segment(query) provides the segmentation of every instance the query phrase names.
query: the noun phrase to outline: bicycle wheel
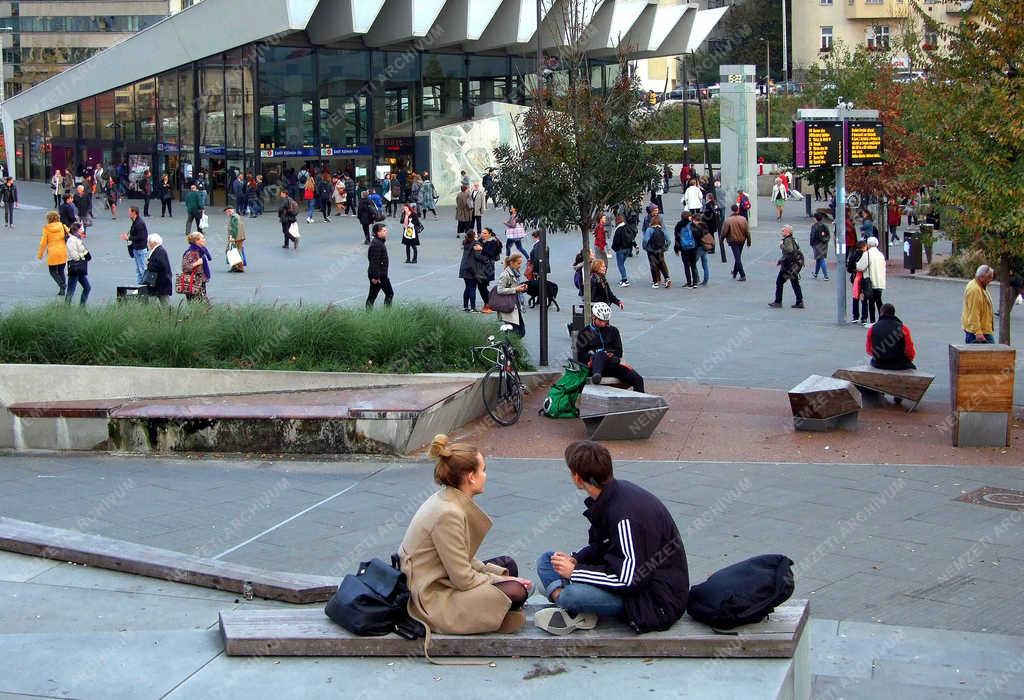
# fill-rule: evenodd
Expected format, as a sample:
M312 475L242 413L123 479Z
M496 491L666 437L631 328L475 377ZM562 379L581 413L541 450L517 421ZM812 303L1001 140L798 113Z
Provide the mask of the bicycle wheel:
M514 376L500 367L491 367L484 376L482 388L484 404L489 415L500 425L509 426L515 423L519 418L522 412L522 389Z

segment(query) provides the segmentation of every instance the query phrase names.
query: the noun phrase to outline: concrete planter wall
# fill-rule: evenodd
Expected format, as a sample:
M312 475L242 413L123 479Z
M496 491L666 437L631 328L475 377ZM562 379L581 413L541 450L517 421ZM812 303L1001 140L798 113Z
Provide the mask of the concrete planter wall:
M426 444L435 433L449 431L485 414L477 373L405 374L342 373L102 366L0 364L0 449L64 449L83 450L108 449L108 420L104 417L16 417L6 408L12 404L30 402L50 403L81 400L167 398L324 389L367 388L447 382L462 380L476 382L470 391L462 392L416 417L398 414L374 420L361 419L348 426L292 426L291 432L313 446L330 437L322 431L346 437L342 442L356 452L378 453L383 452L401 453ZM127 419L110 428L114 448L142 452L187 450L191 449L229 451L238 446L226 440L230 433L244 438L245 430L222 432L207 430L163 430L159 436ZM262 436L256 449L270 438ZM546 381L555 375L541 374Z

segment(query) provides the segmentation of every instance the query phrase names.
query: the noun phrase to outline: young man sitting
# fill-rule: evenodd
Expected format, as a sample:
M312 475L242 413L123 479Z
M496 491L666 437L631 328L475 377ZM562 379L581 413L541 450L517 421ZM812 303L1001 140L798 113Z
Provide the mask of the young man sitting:
M613 475L612 459L607 449L594 441L577 441L566 447L565 458L574 485L587 493L585 517L590 521L589 544L573 554L548 551L537 561L537 571L548 598L558 606L541 610L535 616L535 626L553 634L566 635L577 629L594 629L600 616L621 617L638 633L668 629L684 614L687 604L689 588L687 561L680 533L669 511L655 496L631 482L616 480Z
M913 362L916 352L909 329L895 314L894 305L886 303L881 306L879 320L868 329L866 340L866 350L870 358L870 365L880 369L897 370L916 369Z
M593 322L579 332L576 341L577 361L589 367L594 384L599 384L604 376L614 377L630 385L635 391L644 392L644 382L642 376L621 360L623 352L621 337L618 329L610 324L611 308L606 302L592 303Z

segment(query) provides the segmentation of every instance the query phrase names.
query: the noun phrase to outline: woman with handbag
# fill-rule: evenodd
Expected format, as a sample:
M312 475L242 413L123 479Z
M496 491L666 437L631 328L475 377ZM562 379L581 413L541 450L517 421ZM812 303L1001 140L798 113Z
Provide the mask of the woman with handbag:
M149 296L157 298L162 305L167 306L173 289L172 271L167 252L163 245L163 238L158 234L153 233L148 235L147 242L148 254L146 271L142 281L149 287Z
M54 198L55 209L59 208L63 200L62 193L62 186L63 180L61 171L56 169L51 180L51 193Z
M193 232L188 235L189 246L182 258L182 271L179 275L177 284L178 292L184 294L189 303L199 302L208 304L207 283L211 276L211 272L208 263L213 258L206 247L206 240L203 232Z
M415 264L418 262L418 248L420 244L419 235L423 228L418 215L414 212L412 204L406 203L403 207L401 222L403 233L403 243L406 253L406 263Z
M172 218L172 203L174 194L169 175L165 173L161 178L158 188L158 195L161 202L161 218L165 217L165 211L168 218Z
M118 202L120 197L118 188L113 176L108 176L105 190L106 200L111 214L112 220L116 220Z
M522 628L526 620L520 609L525 603L532 585L530 580L518 577L518 567L512 558L503 556L484 561L477 559L477 552L492 524L491 520L473 499L484 491L487 479L486 462L476 446L466 443L452 443L447 435L439 434L432 441L427 455L437 460L433 480L442 487L421 505L410 522L399 548L400 568L407 578L410 595L408 610L410 616L424 624L430 631L449 634L512 633Z
M519 295L527 290L527 284L522 282L520 272L524 257L517 252L505 258L504 268L497 281L496 285L489 294L489 304L498 314L499 321L512 324L520 338L525 337L525 324L523 320Z
M88 262L92 258L83 241L84 233L80 224L76 223L71 226L66 244L68 261L67 266L67 287L65 298L67 304L71 303L78 285L81 284L82 289L80 304L84 307L91 291L91 285L88 279Z
M340 176L335 176L334 182L333 199L335 210L335 216L341 216L344 212L346 207L347 195L344 179Z
M67 284L65 272L65 268L68 258L68 252L66 242L68 229L61 223L59 214L55 211L49 211L46 215L46 224L43 228L38 255L38 259L42 259L45 252L50 275L59 286L58 296L64 296Z
M459 271L459 276L464 282L463 304L465 312L477 313L476 303L477 289L475 254L476 236L474 230L467 230L462 245L462 256ZM481 302L486 304L486 298Z
M307 210L306 224L310 224L314 223L313 213L315 208L316 200L315 188L316 186L315 177L311 174L307 175L303 190L303 198L306 204Z

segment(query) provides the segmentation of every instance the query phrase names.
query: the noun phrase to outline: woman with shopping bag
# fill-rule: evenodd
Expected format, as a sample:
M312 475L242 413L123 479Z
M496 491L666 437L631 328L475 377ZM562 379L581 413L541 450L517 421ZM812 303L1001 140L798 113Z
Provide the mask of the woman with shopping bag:
M227 263L231 272L245 272L246 258L244 250L245 232L245 224L242 218L232 206L225 207L227 239L226 251Z

